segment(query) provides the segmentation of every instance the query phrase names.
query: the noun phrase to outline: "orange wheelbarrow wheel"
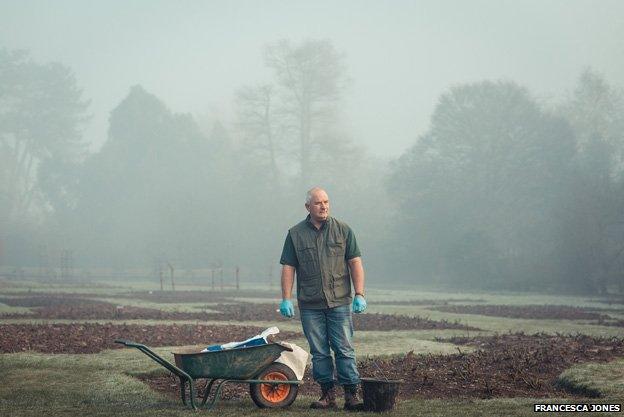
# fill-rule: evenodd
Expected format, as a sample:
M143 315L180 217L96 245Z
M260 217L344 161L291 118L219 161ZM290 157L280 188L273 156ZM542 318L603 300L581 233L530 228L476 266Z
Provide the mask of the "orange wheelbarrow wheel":
M296 398L298 391L298 385L288 384L272 384L252 383L250 386L250 394L252 399L257 406L263 408L273 408L286 407L292 404ZM255 379L281 381L293 381L297 379L295 374L292 369L285 365L280 363L272 363L255 377Z

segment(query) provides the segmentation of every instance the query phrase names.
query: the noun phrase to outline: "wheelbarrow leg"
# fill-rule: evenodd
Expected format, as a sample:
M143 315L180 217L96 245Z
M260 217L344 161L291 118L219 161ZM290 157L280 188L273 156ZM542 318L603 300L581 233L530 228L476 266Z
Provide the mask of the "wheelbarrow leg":
M192 378L188 381L189 385L189 401L186 400L186 382L180 377L180 385L181 395L182 401L184 405L190 405L194 410L198 409L195 398L196 394L195 382Z
M218 400L219 399L221 390L225 383L230 382L230 380L223 380L218 384L213 398L208 404L205 409L211 410ZM215 380L211 381L214 382Z
M205 389L203 394L203 398L201 404L201 406L204 406L206 403L210 394L213 384L218 380L216 379L211 379L209 383L207 385Z
M187 401L186 396L186 380L180 378L180 393L183 404L186 406L190 405L194 410L198 409L195 399L196 393L195 382L192 378L189 382L189 401Z
M185 406L189 404L187 404L186 395L186 380L182 378L180 378L180 391L181 399L183 403Z
M195 385L195 381L192 379L190 379L189 384L189 401L187 401L186 396L186 382L187 382L184 378L180 378L180 393L182 402L186 406L190 405L193 409L197 410L198 408L195 401L196 392Z

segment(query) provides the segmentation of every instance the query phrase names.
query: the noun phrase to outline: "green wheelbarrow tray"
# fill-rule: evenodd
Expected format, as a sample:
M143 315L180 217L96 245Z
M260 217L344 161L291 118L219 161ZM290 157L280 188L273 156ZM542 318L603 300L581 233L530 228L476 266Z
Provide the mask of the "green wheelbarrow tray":
M284 365L280 364L282 368L270 373L274 379L263 379L257 378L266 370L272 367L283 351L292 351L292 348L276 343L271 343L264 345L209 352L173 352L175 360L175 365L166 360L145 345L123 339L119 339L114 342L136 348L156 362L177 376L180 380L180 390L182 402L186 405L190 402L190 406L197 410L195 379L208 379L201 404L210 410L217 401L224 383L249 383L253 401L260 407L277 407L290 405L296 397L297 389L301 381L295 380L294 373ZM292 390L284 401L273 402L270 398L277 399L282 398L266 387L282 390L282 395L285 388ZM217 380L222 380L217 386L212 402L207 402L212 388ZM190 401L186 400L186 386L188 382L190 393ZM275 374L281 378L275 380Z

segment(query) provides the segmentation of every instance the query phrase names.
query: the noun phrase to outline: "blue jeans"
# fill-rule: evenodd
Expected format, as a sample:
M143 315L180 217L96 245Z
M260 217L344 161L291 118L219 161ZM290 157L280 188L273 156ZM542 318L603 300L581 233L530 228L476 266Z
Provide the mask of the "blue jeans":
M301 320L304 333L309 343L312 356L313 378L319 384L334 383L334 361L331 355L330 346L335 356L335 365L339 384L344 385L359 384L360 380L356 365L355 354L352 343L353 327L350 304L342 306L324 309L300 309Z

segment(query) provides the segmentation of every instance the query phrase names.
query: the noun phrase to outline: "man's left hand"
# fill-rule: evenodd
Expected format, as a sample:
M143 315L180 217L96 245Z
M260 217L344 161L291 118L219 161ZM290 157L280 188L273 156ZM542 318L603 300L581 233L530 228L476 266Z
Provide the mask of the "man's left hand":
M294 308L293 304L290 300L286 299L285 299L281 302L279 312L285 317L290 318L294 317Z
M365 299L362 295L356 295L353 300L352 307L353 312L356 313L360 313L364 312L367 306L367 303Z

